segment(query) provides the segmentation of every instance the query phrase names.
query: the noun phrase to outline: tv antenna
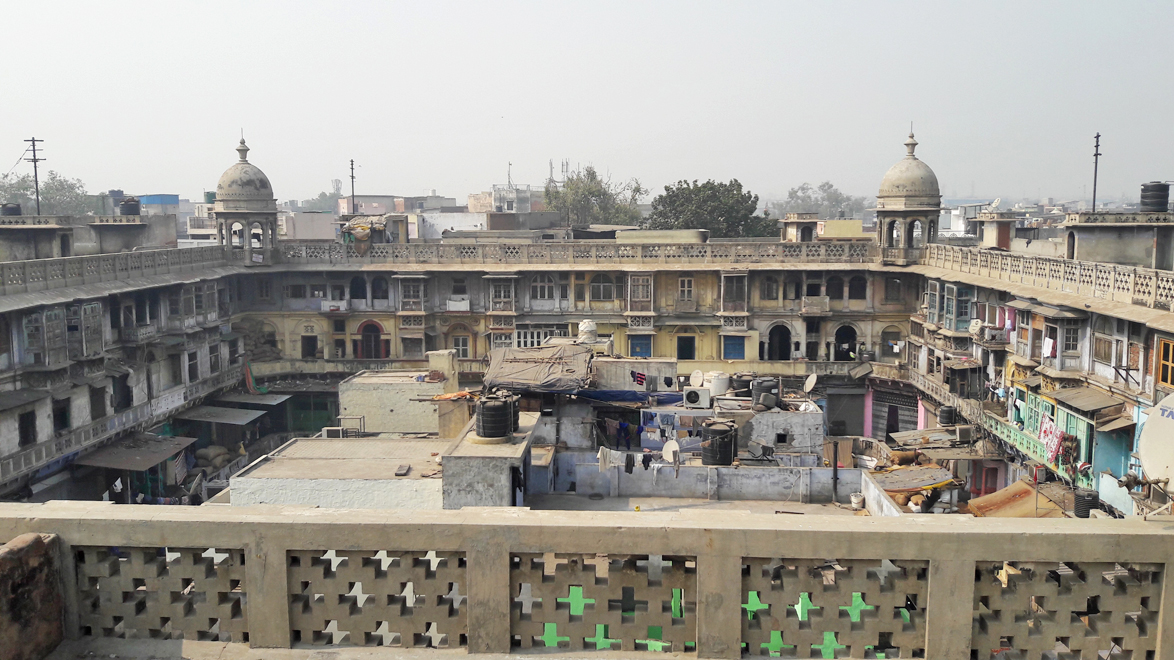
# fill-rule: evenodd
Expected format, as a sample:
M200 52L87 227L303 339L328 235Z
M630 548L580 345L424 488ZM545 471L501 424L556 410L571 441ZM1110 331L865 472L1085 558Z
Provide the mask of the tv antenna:
M351 194L351 213L356 214L355 199L355 172L354 174L355 166L354 159L350 159L350 164Z
M31 157L24 160L32 163L34 168L34 181L37 215L41 215L41 209L39 191L39 184L38 163L47 159L37 157L37 142L44 142L34 137L25 141L31 143Z

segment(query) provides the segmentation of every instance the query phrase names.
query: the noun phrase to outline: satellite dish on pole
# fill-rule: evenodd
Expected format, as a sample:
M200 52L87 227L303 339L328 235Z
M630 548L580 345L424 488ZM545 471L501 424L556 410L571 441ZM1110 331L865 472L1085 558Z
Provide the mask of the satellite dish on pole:
M988 211L992 212L997 211L1001 203L1001 198L996 198L988 207Z
M804 383L803 390L806 393L810 393L815 386L817 381L817 375L813 373L808 376Z
M689 382L691 387L702 387L704 383L704 373L700 370L695 370L690 376Z
M662 449L662 455L664 459L669 462L674 462L679 454L680 449L679 444L676 440L668 440L664 445Z
M1174 443L1169 442L1174 436L1174 395L1169 395L1150 411L1138 441L1138 452L1145 479L1159 480L1171 478L1174 473Z

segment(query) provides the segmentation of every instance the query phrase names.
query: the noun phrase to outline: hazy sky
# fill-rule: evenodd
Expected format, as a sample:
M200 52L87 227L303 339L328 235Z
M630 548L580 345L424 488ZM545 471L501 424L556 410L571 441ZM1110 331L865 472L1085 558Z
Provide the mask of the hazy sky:
M177 2L67 2L9 0L4 4L0 106L0 175L9 170L32 135L46 140L47 167L84 180L91 192L112 188L197 197L232 163L242 126L255 163L269 175L279 199L307 198L347 175L347 161L356 159L359 193L421 194L432 188L463 203L466 195L505 181L510 161L515 183L542 184L551 161L591 164L617 178L637 177L655 191L679 179L737 179L766 199L806 181L831 180L846 192L873 196L886 169L904 155L902 144L913 120L921 157L937 172L944 195L1074 198L1091 191L1093 134L1103 134L1100 197L1137 196L1140 182L1174 178L1173 2L579 2Z

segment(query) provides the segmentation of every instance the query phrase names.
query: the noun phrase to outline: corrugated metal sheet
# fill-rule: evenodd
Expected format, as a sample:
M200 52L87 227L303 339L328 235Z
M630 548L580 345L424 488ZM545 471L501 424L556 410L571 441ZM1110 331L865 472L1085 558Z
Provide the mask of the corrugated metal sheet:
M1123 400L1090 387L1080 387L1057 390L1047 393L1053 398L1067 405L1082 411L1095 411L1114 406L1124 404Z
M968 505L971 513L977 517L1045 518L1065 518L1064 509L1041 492L1037 501L1035 488L1025 480L1020 480L1003 489L990 494L970 500Z

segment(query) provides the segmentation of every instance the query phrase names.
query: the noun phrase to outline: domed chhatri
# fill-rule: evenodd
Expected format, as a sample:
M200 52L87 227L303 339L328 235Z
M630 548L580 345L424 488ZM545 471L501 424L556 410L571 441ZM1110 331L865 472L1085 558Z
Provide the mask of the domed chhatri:
M878 194L878 208L895 209L928 208L939 208L941 197L937 177L931 168L915 156L915 149L918 144L911 132L905 143L907 151L906 157L891 167L883 178Z
M213 215L216 219L219 244L241 250L245 266L267 265L270 261L267 253L277 246L277 203L268 177L256 166L248 162L247 156L249 149L242 137L237 149L239 160L224 172L217 183Z
M249 149L242 137L236 150L239 155L239 161L227 169L219 179L216 189L216 209L223 211L241 211L276 212L276 200L268 177L256 166L248 162L247 157Z

